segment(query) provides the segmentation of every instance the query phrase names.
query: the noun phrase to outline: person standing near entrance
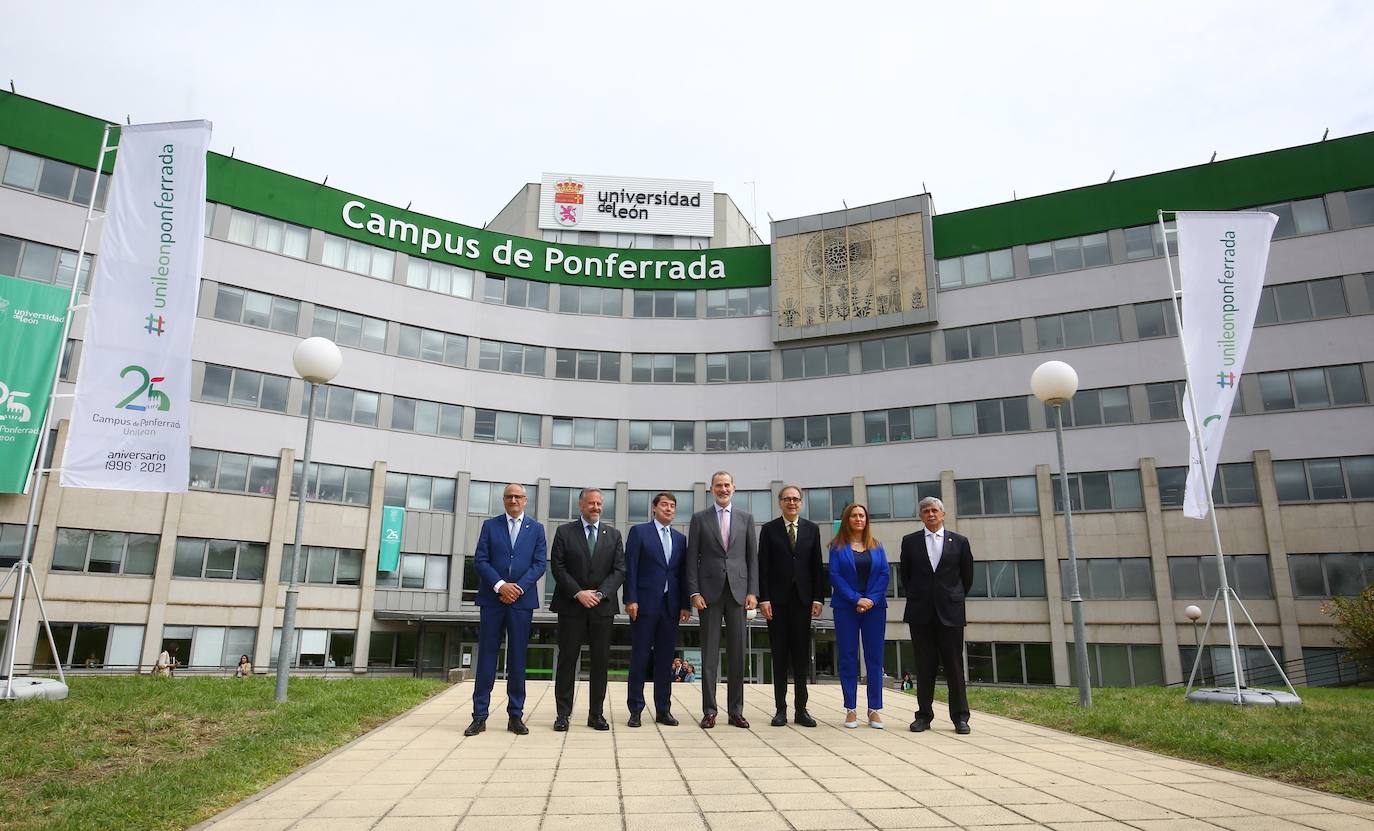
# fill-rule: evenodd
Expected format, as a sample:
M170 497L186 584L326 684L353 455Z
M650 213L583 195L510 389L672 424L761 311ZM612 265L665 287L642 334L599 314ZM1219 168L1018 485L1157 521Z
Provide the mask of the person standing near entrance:
M949 691L949 714L958 735L970 734L970 714L963 672L963 635L966 622L965 601L973 582L974 562L968 539L943 527L945 514L942 501L934 497L926 497L919 502L919 515L926 529L903 537L900 563L906 598L905 620L909 625L916 667L916 685L918 709L909 730L916 733L928 730L933 720L932 704L937 670L943 665Z
M772 656L776 713L770 725L779 727L787 725L787 685L789 667L795 681L794 722L807 728L817 725L807 710L808 695L807 688L811 656L811 620L820 616L824 594L824 581L819 527L799 516L802 496L799 487L787 484L779 493L780 516L762 525L759 542L759 607L767 622Z
M558 615L558 654L555 679L556 731L568 731L574 699L581 650L584 642L590 646L590 690L588 726L598 730L610 730L603 710L608 678L609 656L614 618L619 611L618 592L626 576L625 552L619 531L600 522L603 511L603 493L597 488L584 488L579 495L580 518L557 528L551 552L551 565L555 586L550 609Z
M521 736L529 732L523 721L526 655L531 631L533 611L539 606L538 584L546 569L546 540L543 526L524 514L527 496L523 485L511 483L503 491L504 514L483 521L473 559L479 582L475 603L479 608L478 654L476 680L473 695L473 718L463 735L472 736L484 731L497 669L497 660L503 636L506 644L508 730Z
M631 620L630 631L632 644L627 699L630 727L641 727L641 713L645 706L644 689L646 671L651 661L654 686L655 722L676 727L680 722L671 714L671 695L676 669L683 665L675 656L679 625L689 619L690 611L683 587L687 537L671 527L676 508L675 495L662 491L652 499L653 521L631 527L626 539L626 579L624 589L625 609Z
M838 666L846 715L845 728L857 728L857 686L859 671L859 653L861 645L867 681L868 725L879 730L884 727L881 717L884 670L883 664L886 623L886 595L890 580L889 564L883 547L871 534L866 507L860 504L850 504L843 510L839 531L830 544L829 561Z
M756 608L759 585L757 538L752 515L731 505L734 486L732 475L724 470L712 475L711 486L715 504L693 516L689 528L685 573L688 595L701 620L703 729L715 727L718 711L715 690L718 679L721 624L724 620L727 639L729 724L746 730L750 725L743 714L744 695L743 684L746 645L745 612Z

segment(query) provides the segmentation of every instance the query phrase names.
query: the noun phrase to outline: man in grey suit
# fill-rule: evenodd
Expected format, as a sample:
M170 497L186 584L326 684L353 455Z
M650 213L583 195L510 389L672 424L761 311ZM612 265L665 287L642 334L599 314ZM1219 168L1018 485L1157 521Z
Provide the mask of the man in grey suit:
M714 728L718 712L715 691L718 678L721 625L724 620L727 639L729 724L746 729L750 726L743 714L744 697L743 684L746 645L745 611L756 609L759 588L758 543L753 516L730 505L734 487L732 475L720 470L712 476L711 487L715 503L709 508L692 516L689 529L685 568L686 591L701 620L703 717L700 723L706 729Z

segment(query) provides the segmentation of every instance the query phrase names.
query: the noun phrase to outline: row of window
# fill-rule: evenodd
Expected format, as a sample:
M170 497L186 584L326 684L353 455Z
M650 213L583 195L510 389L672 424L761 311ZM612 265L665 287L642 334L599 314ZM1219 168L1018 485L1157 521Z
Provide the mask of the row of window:
M81 168L68 163L36 156L16 150L10 149L6 157L4 169L0 181L5 186L73 203L84 207L90 204L93 188L98 188L95 198L95 210L104 211L110 183L110 175L102 173L97 180L94 169Z
M13 276L37 282L69 287L76 275L77 252L70 250L0 234L0 274ZM80 272L80 291L88 293L93 259L88 253L82 260Z

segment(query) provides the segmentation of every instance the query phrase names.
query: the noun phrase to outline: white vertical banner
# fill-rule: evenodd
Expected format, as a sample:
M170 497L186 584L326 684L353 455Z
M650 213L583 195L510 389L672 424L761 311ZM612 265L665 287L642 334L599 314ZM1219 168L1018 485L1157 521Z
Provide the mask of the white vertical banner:
M1249 345L1264 279L1272 234L1278 218L1269 212L1176 212L1182 310L1182 337L1186 359L1187 388L1196 411L1184 404L1184 413L1190 436L1190 461L1183 506L1184 516L1201 519L1208 515L1210 489ZM1205 458L1199 458L1198 444L1204 448ZM1202 425L1195 424L1194 411Z
M116 167L92 283L92 297L61 477L62 486L183 493L189 478L189 419L191 354L204 244L206 155L212 129L208 120L126 126L121 128Z

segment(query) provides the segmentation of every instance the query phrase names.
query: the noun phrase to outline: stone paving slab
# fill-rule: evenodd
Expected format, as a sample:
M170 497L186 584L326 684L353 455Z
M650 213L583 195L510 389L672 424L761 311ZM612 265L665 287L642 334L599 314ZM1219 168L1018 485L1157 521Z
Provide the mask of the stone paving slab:
M737 729L721 720L713 731L699 729L700 686L676 684L673 708L682 725L626 727L625 684L611 684L606 709L613 730L601 733L585 726L585 711L574 715L569 733L553 732L554 700L550 682L529 682L526 717L531 734L519 737L505 731L504 700L495 701L487 732L471 738L461 736L471 716L471 684L460 684L198 827L202 831L481 831L533 831L614 829L658 831L807 830L938 828L1077 831L1207 831L1266 831L1270 829L1374 830L1374 805L975 712L972 736L957 736L946 722L918 735L906 730L912 713L889 706L884 716L889 729L844 729L839 687L812 686L810 708L820 726L771 728L772 687L746 686L746 715L753 729ZM890 705L912 703L907 696L888 692ZM578 687L584 707L587 684Z

